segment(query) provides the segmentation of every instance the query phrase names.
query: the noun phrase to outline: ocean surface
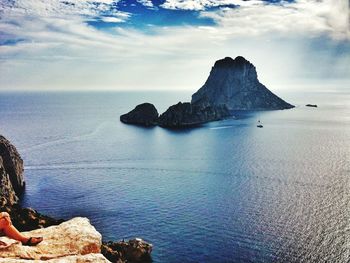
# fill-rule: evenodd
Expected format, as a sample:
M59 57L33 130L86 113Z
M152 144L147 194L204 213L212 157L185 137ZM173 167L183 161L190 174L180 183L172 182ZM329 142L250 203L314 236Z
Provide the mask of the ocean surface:
M154 245L153 258L154 262L330 262L349 262L350 254L350 92L299 93L278 93L285 99L298 107L292 110L236 113L234 118L210 123L194 129L170 130L159 128L144 128L121 124L118 116L134 108L138 103L151 102L162 112L173 103L190 100L190 92L162 92L20 93L0 93L0 132L15 145L25 161L25 177L27 186L22 205L32 207L43 213L59 218L68 219L75 216L88 217L106 241L141 237ZM306 103L318 104L318 108L305 107ZM258 119L265 125L262 129L256 127Z

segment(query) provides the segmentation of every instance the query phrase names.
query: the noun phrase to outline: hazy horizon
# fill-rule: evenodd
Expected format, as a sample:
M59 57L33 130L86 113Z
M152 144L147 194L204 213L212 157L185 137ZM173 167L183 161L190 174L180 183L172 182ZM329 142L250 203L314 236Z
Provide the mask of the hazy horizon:
M85 91L104 90L108 91L171 90L195 91L203 85L215 61L227 56L234 57L242 55L256 66L259 80L274 92L306 89L321 91L339 89L345 89L350 83L350 48L349 1L345 0L294 0L283 1L273 0L253 0L249 1L237 0L158 0L154 1L146 0L129 1L115 0L69 0L65 1L55 0L18 0L12 1L0 0L0 91L28 90L49 91Z

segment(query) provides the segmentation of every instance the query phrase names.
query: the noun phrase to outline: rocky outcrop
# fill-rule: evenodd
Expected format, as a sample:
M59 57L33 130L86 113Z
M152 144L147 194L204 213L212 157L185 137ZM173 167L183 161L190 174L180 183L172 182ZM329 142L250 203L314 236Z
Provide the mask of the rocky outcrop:
M11 245L5 248L0 248L0 262L31 262L33 260L53 260L50 262L109 262L101 254L102 237L90 223L87 218L75 218L56 226L54 226L23 233L27 236L41 236L45 239L41 243L33 247L23 246L20 242L12 240L6 237L1 237L0 240ZM74 261L74 259L78 259L80 257L81 261Z
M53 225L57 225L65 221L61 219L55 219L51 217L44 215L31 208L22 208L20 205L16 204L11 206L5 206L1 207L0 212L9 212L13 225L20 231L30 231L35 229L48 227Z
M8 174L6 171L4 166L2 157L0 155L0 204L3 208L3 206L12 205L18 202L18 198L14 190Z
M127 241L113 242L109 242L103 243L102 248L102 252L105 257L112 262L125 262L144 263L152 261L151 256L152 249L152 245L138 238Z
M4 137L0 135L0 155L3 161L3 167L8 175L14 191L17 196L21 195L23 193L25 184L23 174L24 169L23 166L23 161L21 157L14 146Z
M139 105L138 105L131 111L125 114L120 116L120 120L124 123L129 124L134 124L144 126L152 126L157 125L157 120L159 115L157 110L153 104L148 103L144 103Z
M197 92L193 94L191 102L194 103L207 98L212 106L226 105L229 110L276 110L293 108L294 106L286 102L274 94L259 82L255 66L244 58L239 56L234 59L229 57L216 61L212 68L209 76L205 83Z
M168 108L168 110L161 115L158 120L158 124L163 127L170 128L178 128L189 127L199 125L207 122L219 120L231 115L225 105L211 106L207 99L202 101L198 101L195 103L179 103Z

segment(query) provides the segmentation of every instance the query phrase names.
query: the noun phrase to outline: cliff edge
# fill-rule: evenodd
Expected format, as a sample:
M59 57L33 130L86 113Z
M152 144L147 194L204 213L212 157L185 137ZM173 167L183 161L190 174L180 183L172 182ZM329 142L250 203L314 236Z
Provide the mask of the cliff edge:
M23 233L28 236L41 236L45 239L41 243L34 247L24 246L19 242L5 237L1 237L0 240L10 245L6 247L0 247L0 261L5 263L6 262L61 262L109 262L101 253L102 238L100 233L90 224L88 218L75 218L56 226L54 226Z
M0 135L0 206L16 204L19 199L17 198L23 193L25 185L23 173L24 170L23 165L23 161L17 150L15 146L10 143L6 138Z

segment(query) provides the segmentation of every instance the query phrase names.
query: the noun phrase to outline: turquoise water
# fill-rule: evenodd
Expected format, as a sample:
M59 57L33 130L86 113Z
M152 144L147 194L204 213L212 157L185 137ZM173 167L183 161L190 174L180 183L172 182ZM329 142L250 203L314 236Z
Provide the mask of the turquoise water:
M153 262L346 262L350 256L350 93L286 93L281 96L298 107L292 110L236 113L236 118L210 123L194 129L172 131L160 128L144 128L126 125L119 122L119 115L132 109L136 104L147 101L155 104L161 113L172 104L190 99L190 92L124 92L107 93L98 92L94 93L0 93L0 133L15 143L25 162L25 175L27 186L23 204L55 217L87 216L102 234L105 240L140 237L154 244ZM255 126L259 118L265 127L261 130ZM306 102L318 104L318 108L305 107Z

